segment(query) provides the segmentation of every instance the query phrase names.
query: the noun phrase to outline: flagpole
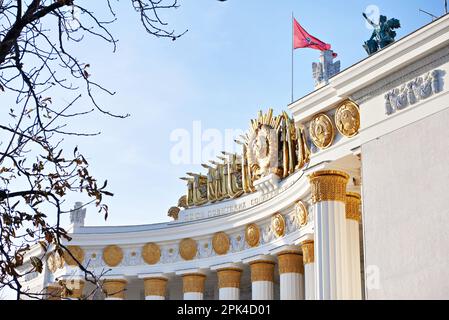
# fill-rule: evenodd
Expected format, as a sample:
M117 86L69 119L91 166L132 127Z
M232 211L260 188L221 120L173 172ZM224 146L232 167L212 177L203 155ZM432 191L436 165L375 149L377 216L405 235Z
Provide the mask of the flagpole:
M292 60L291 77L292 77L291 80L291 103L295 102L294 101L294 14L292 10L292 17L291 21L292 27L292 51L291 55Z

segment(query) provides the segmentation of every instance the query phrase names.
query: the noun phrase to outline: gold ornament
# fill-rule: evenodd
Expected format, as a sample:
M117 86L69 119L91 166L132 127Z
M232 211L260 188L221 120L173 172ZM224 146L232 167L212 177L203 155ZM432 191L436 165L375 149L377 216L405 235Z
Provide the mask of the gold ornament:
M335 120L336 126L339 132L343 135L350 138L358 134L360 127L360 114L358 106L353 102L349 100L346 100L339 106L336 112L335 116Z
M325 149L330 147L334 141L335 133L334 127L331 120L327 115L322 113L315 116L312 120L310 124L310 135L314 144L321 149Z
M226 255L229 250L230 246L230 242L229 238L226 233L223 232L219 232L214 235L212 242L213 248L215 252L219 255Z
M110 279L112 280L104 280L103 287L107 297L110 298L114 298L123 299L125 298L125 294L127 282L126 280L114 280Z
M227 268L223 269L217 270L218 280L218 286L220 289L223 288L240 288L240 283L242 272L242 270L234 268Z
M82 248L78 246L67 246L67 248L74 257L82 264L84 259L84 252ZM64 252L64 259L67 265L72 266L78 266L78 264L72 257L69 253L69 252Z
M277 213L279 214L275 214L272 218L271 226L273 231L277 237L281 237L284 236L285 232L285 221L284 217L281 214Z
M161 251L159 246L157 244L153 243L146 243L142 249L142 257L145 262L150 265L153 265L158 263L160 259L161 255Z
M205 284L206 276L203 274L186 274L182 276L183 282L183 292L186 293L193 293L191 292L200 293L204 293Z
M191 239L185 239L180 242L179 248L179 252L181 256L184 260L190 260L194 259L197 253L197 244L195 240Z
M255 247L259 245L260 239L260 232L259 227L255 224L251 224L246 227L245 237L247 244L251 247Z
M309 176L309 181L311 186L312 194L312 202L314 203L326 201L333 201L346 202L346 188L349 177L347 174L339 171L327 170L323 171L318 171L314 173Z
M295 273L304 274L303 258L299 252L286 251L278 254L278 258L279 272L280 274L291 273Z
M295 211L299 221L300 226L302 227L306 225L308 221L308 212L307 208L303 202L299 200L295 206Z
M250 262L251 276L251 282L264 281L274 282L274 271L275 263L271 261L256 261L251 263Z
M360 206L361 204L361 198L360 194L354 193L347 193L346 202L346 219L354 220L358 222L361 220Z
M175 220L178 220L179 216L180 208L176 207L171 207L168 211L168 217L169 217Z
M303 261L304 265L314 263L314 241L312 240L307 240L309 241L305 241L301 244L303 255Z
M148 296L156 296L165 297L166 293L166 288L168 280L167 278L146 278L145 280L144 278L145 295Z
M111 267L115 267L119 265L121 262L123 258L123 252L121 248L116 245L108 245L103 251L103 259L106 264Z

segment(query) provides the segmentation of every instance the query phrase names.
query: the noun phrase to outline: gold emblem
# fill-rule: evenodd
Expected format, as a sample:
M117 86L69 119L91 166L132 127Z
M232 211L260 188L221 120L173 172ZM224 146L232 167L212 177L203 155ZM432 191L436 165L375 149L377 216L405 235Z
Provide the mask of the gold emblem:
M335 135L334 128L330 118L325 114L317 114L313 119L310 124L310 135L314 144L320 149L324 149L328 148L332 145Z
M354 102L347 100L340 105L337 110L335 116L335 120L336 126L339 132L343 135L350 138L358 134L360 127L360 114L358 106Z
M230 246L230 242L229 238L226 233L222 232L219 232L214 235L212 242L213 248L215 252L219 255L225 255L229 250Z
M302 201L298 201L295 207L296 214L298 218L300 226L302 227L306 225L308 221L308 212L307 208L303 202Z
M197 244L195 240L191 239L185 239L180 242L179 251L179 252L181 256L184 260L190 260L194 259L197 253Z
M260 232L259 227L255 224L251 224L246 227L245 237L246 241L250 247L255 247L259 245L260 237Z
M51 273L55 273L58 269L60 269L64 267L64 259L60 256L58 252L54 251L55 252L50 253L47 259L47 264L48 268Z
M70 252L71 254L70 256L69 252L64 252L64 259L68 266L76 266L78 265L76 261L73 259L71 255L77 259L80 263L83 263L84 257L84 252L82 248L78 246L67 246L67 248Z
M108 245L103 251L103 259L106 264L111 267L115 267L119 265L121 262L123 258L123 252L121 248L116 245Z
M161 252L159 247L157 244L153 243L146 243L142 249L142 257L145 262L150 265L153 265L159 262L161 256Z
M285 220L284 218L280 213L276 214L272 217L272 221L271 226L272 224L272 229L277 237L281 237L284 236L285 232Z

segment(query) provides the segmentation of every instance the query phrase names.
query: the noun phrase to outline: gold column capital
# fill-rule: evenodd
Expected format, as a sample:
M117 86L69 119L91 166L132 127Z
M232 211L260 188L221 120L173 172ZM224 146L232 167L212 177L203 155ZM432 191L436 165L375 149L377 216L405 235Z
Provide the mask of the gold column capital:
M251 273L251 280L252 282L261 281L267 281L274 282L274 272L275 262L267 260L257 260L259 261L254 261L250 263Z
M304 270L303 259L302 255L298 252L296 251L289 250L278 253L278 258L279 272L280 274L289 273L293 273L304 274Z
M115 298L124 299L125 297L125 293L127 282L126 280L118 279L105 279L107 280L103 280L103 288L105 293L108 298Z
M61 300L61 296L63 292L63 290L61 286L57 284L51 284L46 287L46 297L45 295L46 300Z
M324 170L315 172L309 175L309 182L311 186L312 196L312 201L314 204L319 202L328 201L333 201L346 202L346 187L350 176L343 172L335 170Z
M194 273L192 274L186 274L182 276L183 282L183 292L186 293L190 292L199 293L204 293L206 275L198 273Z
M304 265L309 264L313 264L314 262L314 241L312 240L309 240L302 242L301 247L302 247L303 255L303 261Z
M237 268L225 268L217 270L218 280L218 285L220 289L223 288L240 288L240 283L242 272L242 270Z
M358 222L361 220L361 214L360 210L361 200L361 195L357 193L347 193L346 198L346 219L354 220Z
M167 278L159 277L151 277L149 278L145 278L144 280L145 296L158 296L165 297L166 293L166 288L168 280Z

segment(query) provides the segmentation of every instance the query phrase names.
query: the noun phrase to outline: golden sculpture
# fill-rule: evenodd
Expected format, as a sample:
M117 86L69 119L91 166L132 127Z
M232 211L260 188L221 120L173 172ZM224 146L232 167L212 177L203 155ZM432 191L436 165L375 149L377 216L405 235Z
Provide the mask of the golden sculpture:
M285 220L283 216L281 214L277 213L272 218L271 226L274 233L277 237L281 237L284 236L285 232Z
M259 227L255 224L251 224L246 227L245 235L245 239L247 243L250 247L256 247L259 245L260 239L260 232Z
M278 116L274 117L272 108L264 114L260 111L257 119L252 120L249 131L234 141L243 147L242 154L222 152L217 161L209 161L209 164L202 164L203 168L207 169L207 175L187 173L188 177L180 178L187 182L187 193L178 207L186 208L224 200L230 198L235 199L246 193L255 192L254 181L272 174L285 178L304 167L310 161L310 151L307 145L305 132L303 127L297 128L293 120L284 112Z
M229 238L227 234L223 232L220 232L215 234L212 240L212 245L215 252L219 255L224 255L228 253L230 246L230 242Z
M178 205L176 205L180 208L182 208L187 209L188 207L187 197L188 196L184 195L183 196L182 195L178 201Z
M81 263L83 263L84 259L84 252L82 248L78 246L70 245L66 247L74 257ZM68 252L64 252L64 259L67 265L72 266L78 266L77 262L72 258Z
M110 245L103 249L103 260L106 264L107 265L111 267L115 267L119 265L123 259L123 252L122 250L119 246L115 245Z
M168 211L168 212L167 216L175 220L178 220L179 216L180 209L177 207L171 207Z
M156 264L160 261L161 253L160 247L157 244L153 243L146 243L142 249L142 257L145 262L150 265L152 265Z
M180 243L179 248L179 252L182 258L185 260L189 261L194 259L197 253L197 244L195 240L191 239L183 239Z
M302 201L298 201L295 206L295 211L298 218L299 223L301 227L305 226L307 224L308 220L308 211L306 206L305 205Z
M353 137L358 134L360 127L360 114L358 106L353 102L349 100L346 100L338 107L335 116L335 123L338 130L341 134L349 138Z
M313 142L318 148L323 149L329 148L332 144L335 136L335 132L334 127L330 118L326 114L322 113L315 116L312 120L310 124L310 128L309 130L311 138Z

